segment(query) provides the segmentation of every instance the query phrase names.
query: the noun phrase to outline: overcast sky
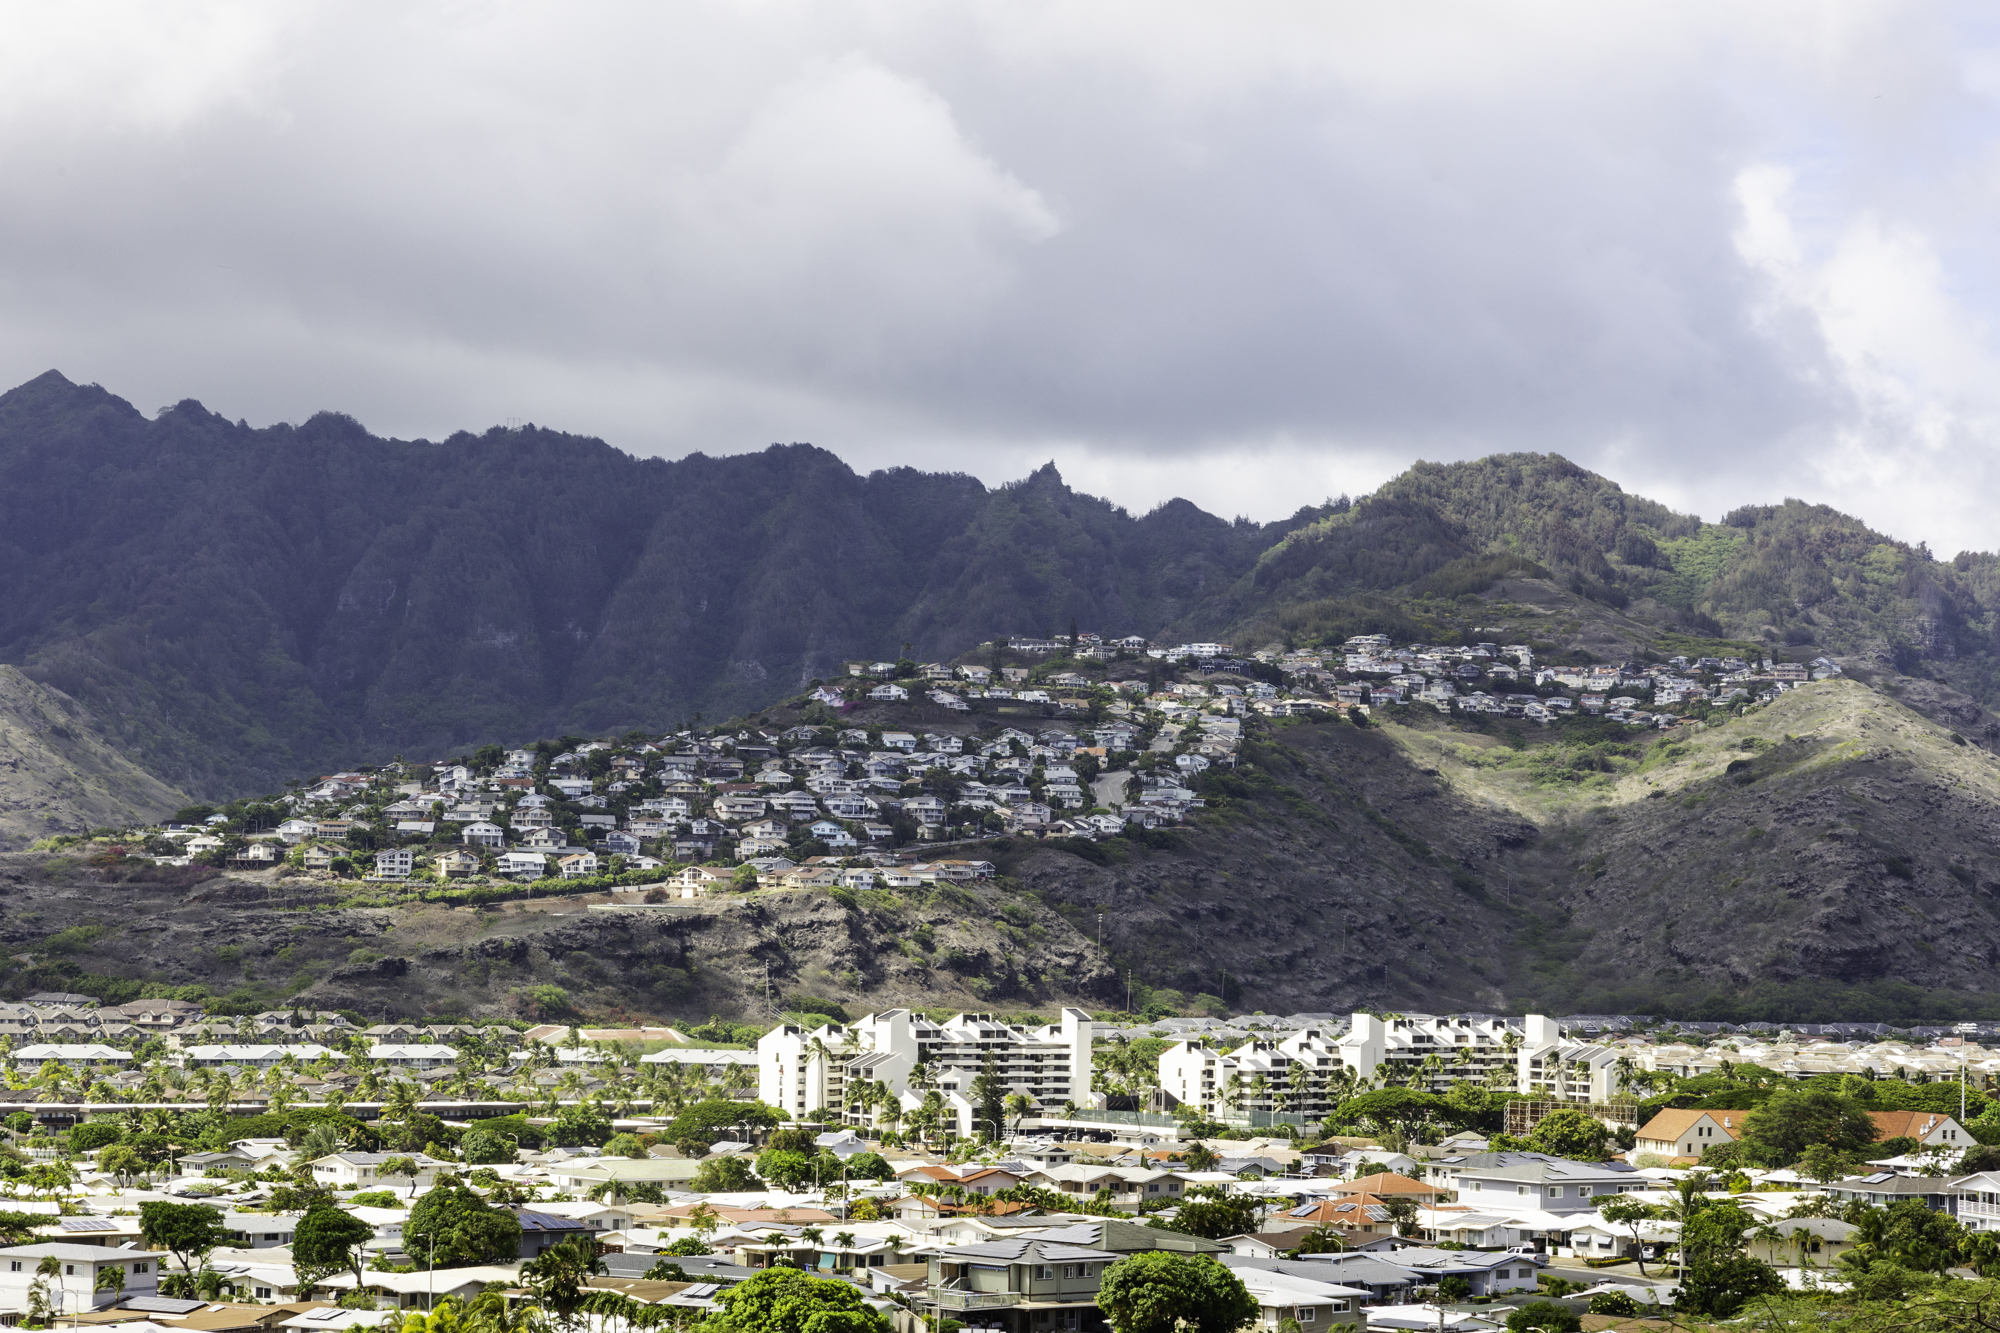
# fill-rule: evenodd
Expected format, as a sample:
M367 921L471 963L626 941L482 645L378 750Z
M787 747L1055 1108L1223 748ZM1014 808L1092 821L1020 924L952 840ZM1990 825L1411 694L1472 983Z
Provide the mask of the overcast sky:
M1835 504L1939 553L2000 545L1990 514L2000 496L2000 140L2000 33L1976 7L1814 1L1734 3L950 3L93 4L0 9L0 378L11 384L53 367L153 408L189 396L258 424L344 409L380 433L433 437L521 418L667 457L811 440L866 468L902 463L1008 481L1053 457L1072 483L1141 510L1177 494L1223 514L1275 518L1331 493L1367 491L1414 460L1550 449L1705 518L1791 494Z

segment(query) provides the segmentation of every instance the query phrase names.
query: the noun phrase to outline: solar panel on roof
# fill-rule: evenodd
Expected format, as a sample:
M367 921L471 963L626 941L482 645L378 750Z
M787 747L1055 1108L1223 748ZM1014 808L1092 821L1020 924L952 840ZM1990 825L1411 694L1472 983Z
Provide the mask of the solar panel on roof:
M120 1302L120 1308L148 1313L185 1314L201 1308L205 1301L153 1296L135 1296Z
M708 1297L721 1288L719 1283L699 1283L684 1289L680 1294L685 1297L700 1298Z
M71 1232L93 1232L118 1230L118 1224L111 1219L95 1217L64 1217L59 1220L63 1230Z

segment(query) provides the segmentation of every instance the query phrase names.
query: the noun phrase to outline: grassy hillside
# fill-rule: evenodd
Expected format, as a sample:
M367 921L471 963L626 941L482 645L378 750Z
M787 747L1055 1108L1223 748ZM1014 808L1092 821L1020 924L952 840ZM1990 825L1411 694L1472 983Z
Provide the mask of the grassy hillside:
M70 833L101 826L120 826L160 818L188 803L186 797L128 761L100 735L96 720L73 699L31 680L15 668L0 666L0 849L19 846L54 833Z

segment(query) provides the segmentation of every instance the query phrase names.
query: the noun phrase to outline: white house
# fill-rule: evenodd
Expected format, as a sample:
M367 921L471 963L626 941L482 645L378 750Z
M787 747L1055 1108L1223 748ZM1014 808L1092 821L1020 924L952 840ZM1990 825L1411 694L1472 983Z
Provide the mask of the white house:
M157 1290L159 1254L63 1242L45 1242L0 1249L0 1313L19 1315L29 1310L29 1290L37 1278L37 1269L46 1257L59 1261L62 1272L46 1280L51 1302L63 1313L72 1314L114 1304L120 1297L118 1293L97 1291L99 1274L116 1267L122 1271L125 1297L149 1295Z
M546 871L547 859L545 853L528 851L511 851L502 854L498 859L498 870L504 876L530 879L541 878Z
M413 1183L411 1177L399 1175L391 1177L380 1174L382 1164L399 1155L409 1157L419 1169L413 1187L420 1189L430 1186L439 1170L450 1168L451 1164L439 1161L423 1153L407 1154L344 1152L317 1159L311 1163L315 1182L338 1188L359 1188L382 1187Z
M1356 1327L1361 1321L1360 1308L1372 1295L1368 1290L1247 1266L1231 1270L1260 1306L1255 1328L1275 1331L1282 1319L1294 1319L1306 1333L1332 1326Z
M35 1044L17 1048L11 1057L17 1066L38 1068L51 1060L70 1069L86 1070L99 1065L127 1065L133 1057L128 1053L106 1045L83 1043L62 1043L58 1044Z
M429 1069L455 1065L458 1053L452 1046L437 1044L390 1044L378 1043L370 1047L367 1057L370 1061L400 1068Z
M307 1043L298 1045L242 1044L201 1045L183 1048L168 1059L185 1067L202 1068L231 1065L260 1070L276 1067L289 1056L302 1065L322 1058L345 1059L340 1053L316 1044Z
M499 826L484 820L480 820L465 825L461 835L462 840L466 845L484 847L500 851L506 844L506 832Z

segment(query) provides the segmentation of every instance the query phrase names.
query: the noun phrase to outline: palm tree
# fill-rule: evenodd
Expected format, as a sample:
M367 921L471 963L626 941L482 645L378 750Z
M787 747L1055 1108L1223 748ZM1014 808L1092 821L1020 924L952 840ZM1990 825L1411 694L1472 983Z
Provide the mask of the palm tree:
M399 1121L406 1121L415 1113L420 1099L420 1088L414 1081L398 1079L388 1087L383 1098L382 1118Z

